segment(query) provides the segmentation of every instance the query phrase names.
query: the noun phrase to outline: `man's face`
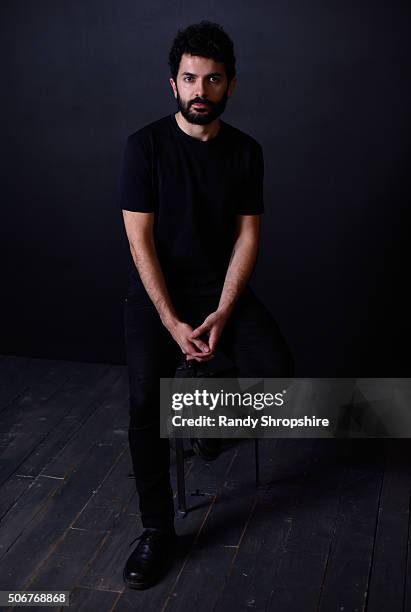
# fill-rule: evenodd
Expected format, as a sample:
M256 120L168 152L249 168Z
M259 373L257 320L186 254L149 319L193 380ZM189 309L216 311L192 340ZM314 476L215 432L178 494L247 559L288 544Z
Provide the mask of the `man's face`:
M176 83L170 79L174 94L177 100L178 109L188 122L201 125L209 124L223 113L228 99L231 95L234 88L236 79L234 77L228 87L224 64L216 62L212 59L184 54L181 59Z

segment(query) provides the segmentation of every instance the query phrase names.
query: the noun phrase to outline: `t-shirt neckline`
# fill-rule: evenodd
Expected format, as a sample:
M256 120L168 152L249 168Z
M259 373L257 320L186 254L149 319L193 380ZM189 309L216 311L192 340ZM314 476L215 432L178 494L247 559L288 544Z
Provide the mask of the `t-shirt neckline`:
M209 146L212 144L220 141L222 132L224 126L224 122L220 119L220 127L218 132L216 136L210 139L204 141L189 135L180 127L177 121L174 113L170 114L170 118L175 130L180 137L184 139L188 142L195 144L193 145L205 146Z

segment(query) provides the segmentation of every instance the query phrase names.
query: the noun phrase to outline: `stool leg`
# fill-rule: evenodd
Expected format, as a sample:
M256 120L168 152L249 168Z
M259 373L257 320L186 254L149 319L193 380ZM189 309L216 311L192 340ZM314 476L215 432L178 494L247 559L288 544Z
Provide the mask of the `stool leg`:
M260 484L259 465L259 439L255 439L254 441L255 461L255 472L256 486L257 488Z
M184 443L183 439L176 438L175 441L176 463L177 477L177 490L178 512L178 517L181 518L185 517L187 513L186 502L185 485L184 462Z

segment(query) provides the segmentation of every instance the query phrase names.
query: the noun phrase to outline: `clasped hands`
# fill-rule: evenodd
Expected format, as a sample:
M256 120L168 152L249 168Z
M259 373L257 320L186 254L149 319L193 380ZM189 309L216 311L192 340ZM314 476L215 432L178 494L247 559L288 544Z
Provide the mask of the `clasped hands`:
M186 356L187 361L194 360L202 362L211 360L214 356L214 351L226 323L229 317L228 311L218 309L207 316L201 325L194 329L188 324L181 321L177 322L171 331L172 336ZM205 336L208 341L203 341Z

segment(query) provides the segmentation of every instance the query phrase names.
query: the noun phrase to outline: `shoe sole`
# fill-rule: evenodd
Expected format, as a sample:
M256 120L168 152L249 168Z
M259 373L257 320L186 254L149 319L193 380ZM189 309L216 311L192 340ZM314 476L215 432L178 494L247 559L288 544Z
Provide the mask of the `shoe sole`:
M140 583L128 580L125 575L125 571L123 569L123 579L125 584L130 588L136 590L144 590L152 587L159 583L165 574L165 570L154 579L149 581Z
M123 578L124 582L129 588L137 590L144 590L152 587L159 583L165 576L167 572L171 567L173 563L173 559L172 558L167 561L165 565L156 577L148 581L144 582L140 582L140 583L132 581L126 578L125 573L125 567L123 570Z
M125 577L124 570L123 573L123 579L126 586L132 589L137 590L144 590L149 588L153 586L157 583L157 580L147 581L149 582L139 583L133 582L129 580ZM159 580L162 579L160 575Z

